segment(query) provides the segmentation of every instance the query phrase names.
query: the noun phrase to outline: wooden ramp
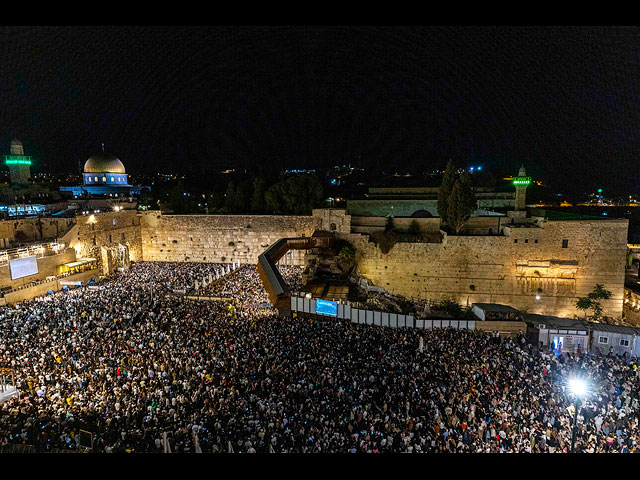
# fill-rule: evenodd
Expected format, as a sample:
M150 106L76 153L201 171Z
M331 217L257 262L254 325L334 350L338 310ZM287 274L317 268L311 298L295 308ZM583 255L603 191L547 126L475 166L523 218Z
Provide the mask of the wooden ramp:
M309 250L315 248L327 248L332 246L334 238L333 235L314 236L310 237L284 238L277 241L258 257L257 269L270 301L278 311L279 315L289 315L291 311L290 291L279 272L276 263L290 250Z

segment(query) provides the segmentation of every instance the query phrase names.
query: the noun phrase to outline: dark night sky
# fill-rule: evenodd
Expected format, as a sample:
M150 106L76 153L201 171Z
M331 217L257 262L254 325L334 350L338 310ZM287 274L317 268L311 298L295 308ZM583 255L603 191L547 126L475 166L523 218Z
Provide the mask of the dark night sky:
M449 157L459 165L478 164L515 171L523 162L531 175L563 185L639 190L640 126L640 29L625 27L406 27L299 27L283 28L249 27L1 27L0 36L0 154L8 153L8 143L14 136L23 140L26 150L53 171L73 171L105 142L107 150L122 159L129 172L185 170L200 171L233 166L315 167L350 162L376 168L443 167Z

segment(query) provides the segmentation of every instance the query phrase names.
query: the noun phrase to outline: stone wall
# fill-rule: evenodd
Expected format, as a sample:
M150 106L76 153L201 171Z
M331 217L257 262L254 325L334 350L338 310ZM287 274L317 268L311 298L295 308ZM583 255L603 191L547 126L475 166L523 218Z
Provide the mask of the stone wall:
M387 218L383 217L359 216L353 216L351 219L351 232L356 233L366 233L370 234L376 231L383 231L387 223ZM401 231L406 231L414 219L418 224L422 233L438 233L440 230L440 218L393 218L394 227Z
M491 233L496 234L510 224L510 219L503 216L485 216L481 217L471 217L464 225L462 232L483 235ZM376 231L383 231L387 222L387 218L374 216L353 216L351 219L351 233L365 233L370 234ZM419 218L393 217L394 227L401 231L406 231L412 222L416 221L420 227L422 233L438 233L440 230L440 218Z
M423 199L393 198L387 199L379 198L347 200L347 210L350 215L355 216L380 216L409 217L419 210L423 210L428 212L434 217L438 217L437 202L437 197L432 199ZM512 208L514 205L514 198L513 194L477 194L477 205L479 210L491 210L497 208Z
M442 243L397 243L386 256L366 235L352 234L344 237L356 247L359 271L365 278L395 294L438 301L450 299L465 305L480 302L505 304L532 313L571 317L579 313L575 308L576 297L586 296L598 282L613 292L613 298L603 303L604 315L621 318L623 307L627 220L599 220L595 221L549 221L541 223L539 227L506 227L504 236L445 236Z
M56 255L43 256L37 259L38 267L38 273L36 274L14 280L11 279L10 269L8 265L0 267L0 287L16 289L29 284L34 281L39 281L47 278L45 277L57 275L59 266L67 263L74 262L76 258L75 252L72 248L68 248Z
M63 235L76 221L72 218L27 218L23 219L9 220L0 221L0 248L8 248L23 243L53 240Z
M117 264L103 265L103 249L114 250L121 248L126 248L128 252L128 261L139 261L143 259L142 248L141 217L135 210L123 210L118 212L102 213L76 217L76 223L60 241L74 248L79 258L97 258L100 271L104 274L112 273Z
M332 227L325 222L333 223L344 232L346 221L344 211L332 215L315 210L313 216L224 215L163 215L158 212L147 212L142 215L142 237L143 259L147 261L177 261L230 263L238 261L242 263L256 264L259 255L280 238L310 236L317 230ZM304 251L292 251L292 264L304 265Z
M318 209L310 216L197 215L163 215L159 212L124 211L77 217L76 222L58 241L74 248L77 257L98 258L101 273L108 273L119 265L118 256L125 246L128 253L127 261L236 262L256 264L258 256L279 238L310 236L317 230L335 231L338 237L350 241L356 248L359 271L365 278L395 294L436 300L452 299L463 305L479 302L506 304L527 312L568 317L580 314L575 308L576 297L587 295L598 282L613 292L613 299L603 302L605 316L621 317L623 312L625 263L627 248L628 220L603 220L541 221L533 225L508 225L502 228L504 235L465 236L444 235L442 243L397 243L386 256L366 235L351 231L351 218L344 210ZM482 230L497 222L496 218L478 219L469 228ZM288 263L303 265L305 251L292 251ZM434 229L438 219L417 219L425 228ZM377 220L360 220L361 226L375 228ZM412 221L396 218L394 222Z

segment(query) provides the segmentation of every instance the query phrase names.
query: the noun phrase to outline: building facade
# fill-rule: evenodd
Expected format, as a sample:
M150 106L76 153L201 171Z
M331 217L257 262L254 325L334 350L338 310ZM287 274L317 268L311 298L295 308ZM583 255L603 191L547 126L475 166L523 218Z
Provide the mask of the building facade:
M87 196L105 196L118 198L131 196L140 194L143 187L130 185L128 179L124 165L118 158L105 152L101 152L91 157L85 162L82 176L83 180L83 185L79 186L61 187L60 192L71 192L75 198Z

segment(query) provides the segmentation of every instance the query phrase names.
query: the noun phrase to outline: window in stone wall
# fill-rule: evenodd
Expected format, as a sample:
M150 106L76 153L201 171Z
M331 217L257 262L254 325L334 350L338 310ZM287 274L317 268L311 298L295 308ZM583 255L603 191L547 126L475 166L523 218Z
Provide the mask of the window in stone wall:
M335 223L331 223L330 226L330 231L335 231L336 229L336 225Z
M562 242L562 248L568 248L568 239L563 239Z
M115 227L116 223L116 218L113 218L113 224Z
M121 234L121 241L124 242L125 240L125 234L123 231Z
M599 341L600 344L608 344L608 337L600 336L598 341Z
M112 243L112 236L113 235L109 234L109 243Z
M629 340L627 339L620 339L620 346L624 347L628 347L629 345Z
M525 239L525 243L528 243L529 240L527 239Z
M518 239L514 239L514 243L518 243Z
M535 243L537 244L538 243L538 239L535 239L534 242Z

